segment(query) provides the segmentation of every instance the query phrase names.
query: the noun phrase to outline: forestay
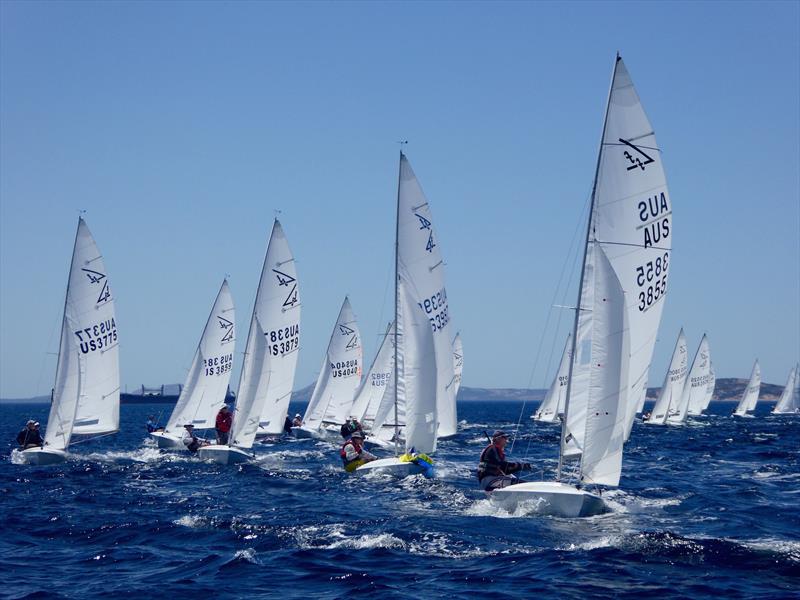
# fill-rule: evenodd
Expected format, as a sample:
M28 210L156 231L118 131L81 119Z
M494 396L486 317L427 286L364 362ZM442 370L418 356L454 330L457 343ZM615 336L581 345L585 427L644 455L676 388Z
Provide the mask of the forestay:
M275 219L260 277L253 309L239 384L229 445L245 448L252 447L261 422L269 424L268 431L281 432L290 397L298 351L300 347L300 300L294 261L280 223ZM274 416L264 419L264 413ZM273 422L277 417L280 428Z
M562 457L569 452L570 441L584 433L581 477L583 481L614 486L619 484L624 440L647 382L649 367L663 308L670 258L672 229L671 206L660 155L653 131L622 60L617 56L610 92L592 200L582 287L576 330L576 365L578 373L588 366L589 392L583 427L577 417L573 418L573 398L571 388L566 413L567 424L562 434ZM582 292L588 288L594 291L588 298Z
M99 434L115 432L119 429L120 378L119 374L118 337L114 303L104 261L84 220L80 217L76 238L65 309L66 322L72 331L72 343L77 344L81 373L77 405L72 432L79 434ZM75 385L69 382L68 389ZM73 358L66 358L71 364Z
M704 334L693 361L685 386L680 411L675 417L671 417L669 421L682 422L686 415L700 415L705 408L708 395L708 389L711 378L711 369L710 348L707 336Z
M759 397L761 381L761 375L760 366L757 359L756 360L747 386L743 392L742 396L734 414L738 416L742 416L754 410Z
M567 384L569 376L569 361L572 355L571 333L567 338L557 372L540 406L534 414L533 418L538 421L545 422L555 422L559 416L563 414L566 397Z
M397 276L409 298L421 308L426 315L432 332L435 350L436 388L436 400L439 438L457 434L457 419L455 387L450 385L454 377L451 318L445 284L444 265L439 239L433 225L433 220L428 202L406 157L401 153L398 196L397 251ZM403 337L399 337L400 345L406 344ZM398 294L398 303L402 301Z
M348 298L345 298L329 341L325 359L304 417L304 427L313 430L319 429L321 425L340 425L345 422L353 402L355 391L360 382L361 374L362 349L358 327Z
M790 372L786 385L778 402L773 411L774 414L786 414L800 412L800 365L796 365Z
M235 345L235 315L233 301L227 280L224 280L216 298L201 337L190 369L178 400L165 428L165 432L180 435L185 424L192 423L197 429L214 427L215 415L224 403L232 371Z
M368 372L356 394L350 413L366 425L373 422L388 382L393 371L394 351L394 334L393 323L390 323L382 340L378 351Z
M677 413L681 401L686 380L687 364L687 344L683 329L681 329L671 358L671 362L650 417L645 423L650 424L662 425L666 423L669 416L673 413Z

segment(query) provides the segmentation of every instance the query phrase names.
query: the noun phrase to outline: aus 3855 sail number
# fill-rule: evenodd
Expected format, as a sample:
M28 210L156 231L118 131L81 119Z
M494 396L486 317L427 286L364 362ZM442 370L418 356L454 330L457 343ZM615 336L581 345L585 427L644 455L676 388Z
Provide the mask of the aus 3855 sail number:
M638 307L639 311L644 311L657 302L660 298L666 294L667 282L667 274L669 262L669 252L664 252L663 255L636 268L636 282L640 290L638 296Z
M205 375L209 376L212 375L221 375L228 372L232 369L233 359L232 361L233 355L231 354L221 356L212 358L204 359Z

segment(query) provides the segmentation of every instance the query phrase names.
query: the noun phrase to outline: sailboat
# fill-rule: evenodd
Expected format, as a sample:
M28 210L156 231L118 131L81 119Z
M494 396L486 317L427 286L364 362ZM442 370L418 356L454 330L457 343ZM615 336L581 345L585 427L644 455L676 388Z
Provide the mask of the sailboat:
M79 217L66 293L55 382L43 447L27 449L20 453L26 464L45 465L64 462L72 434L99 435L119 431L119 406L120 390L119 379L118 336L113 299L104 262L94 239L83 218Z
M665 298L672 237L671 204L656 139L622 59L616 55L591 198L584 257L573 329L572 354L560 444L559 466L555 481L522 483L490 492L492 500L508 508L522 501L540 502L542 511L569 517L586 516L607 510L601 496L583 488L588 485L619 486L624 439L648 379L648 372ZM578 458L574 484L563 481L567 464Z
M360 332L349 299L345 297L330 338L323 364L310 400L305 412L302 426L292 428L292 434L299 438L326 438L334 440L339 437L339 430L350 415L355 393L361 381L362 363L362 349Z
M204 446L198 449L198 457L224 464L247 462L251 457L247 450L251 449L260 428L273 432L279 422L282 431L290 398L298 352L300 347L300 297L294 260L280 222L276 219L273 226L256 294L239 382L232 426L227 444Z
M664 425L671 414L678 411L678 407L682 397L686 379L687 363L687 344L683 329L681 329L672 355L671 362L650 417L643 422L650 425Z
M800 364L797 364L790 372L786 385L778 402L774 408L771 414L795 414L800 413Z
M743 393L739 403L733 414L736 416L746 416L754 410L759 397L761 381L761 370L757 359L754 364L748 384Z
M438 237L435 232L429 204L406 156L400 151L395 254L395 311L396 337L393 372L387 392L393 395L395 457L375 460L357 468L354 473L367 473L379 470L402 476L418 473L432 475L430 464L422 458L414 459L415 453L431 454L435 451L438 437L455 435L457 429L455 401L454 366L450 316L444 277L444 264ZM399 455L401 412L404 407L405 454Z
M571 332L567 338L558 370L541 404L531 418L540 422L551 423L555 422L563 415L566 397L567 381L569 373L569 365L572 354Z
M668 423L679 423L684 421L687 415L699 416L705 409L710 398L709 389L709 384L712 378L711 369L710 346L706 335L704 334L696 353L685 384L683 393L677 413L669 416ZM713 386L710 391L713 395Z
M177 402L163 431L157 431L149 433L157 442L159 448L184 448L182 441L185 424L193 424L196 430L214 427L216 414L223 405L232 371L235 341L234 332L235 321L233 301L226 278L222 283L207 321L195 353L192 364Z

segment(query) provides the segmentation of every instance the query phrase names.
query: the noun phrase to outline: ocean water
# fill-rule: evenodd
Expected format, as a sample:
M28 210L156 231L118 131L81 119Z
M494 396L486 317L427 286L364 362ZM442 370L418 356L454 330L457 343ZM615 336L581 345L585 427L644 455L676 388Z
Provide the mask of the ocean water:
M254 463L236 466L208 465L185 453L161 452L147 441L143 424L148 414L165 411L165 405L122 405L120 434L73 445L69 462L48 468L14 464L13 437L28 417L45 421L47 406L2 405L0 477L0 598L160 598L174 596L215 598L481 598L582 598L597 596L627 598L777 598L800 597L800 418L768 416L771 405L759 407L756 418L731 419L732 403L713 403L710 415L679 427L647 427L637 423L626 449L620 489L605 493L612 512L591 518L565 519L497 509L477 488L473 470L485 441L484 430L515 428L522 404L473 402L459 405L459 418L465 421L458 437L439 443L437 479L347 476L341 469L336 446L324 442L287 440L258 445ZM528 478L551 477L556 464L557 426L532 423L529 404L510 457L532 462L537 470Z

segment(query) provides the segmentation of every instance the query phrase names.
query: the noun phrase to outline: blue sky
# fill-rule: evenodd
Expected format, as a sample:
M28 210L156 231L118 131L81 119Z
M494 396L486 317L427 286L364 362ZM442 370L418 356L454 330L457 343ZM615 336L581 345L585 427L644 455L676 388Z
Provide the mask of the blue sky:
M277 209L297 260L303 306L302 341L296 388L315 378L342 298L349 293L362 330L368 362L390 315L398 140L408 140L407 153L429 199L447 264L448 300L465 352L464 385L499 387L546 386L572 318L559 309L549 315L551 304L574 304L577 273L567 294L556 290L568 253L591 186L614 52L622 53L662 147L674 212L672 277L650 380L660 383L680 327L684 326L692 355L704 331L708 333L718 377L747 377L757 356L766 382L782 384L800 353L800 5L796 2L626 3L155 3L3 2L0 12L0 397L48 394L53 380L64 291L78 210L82 208L106 260L117 303L123 383L128 387L182 381L221 280L228 273L238 315L238 351L242 350L266 242Z

